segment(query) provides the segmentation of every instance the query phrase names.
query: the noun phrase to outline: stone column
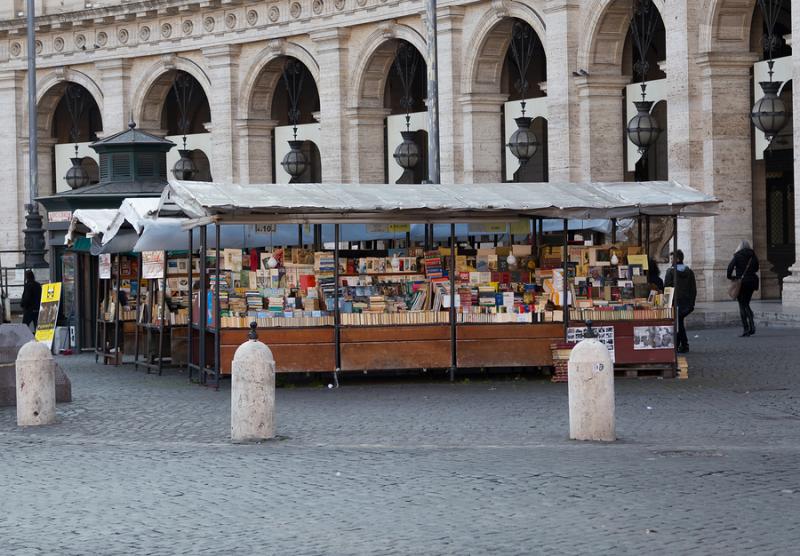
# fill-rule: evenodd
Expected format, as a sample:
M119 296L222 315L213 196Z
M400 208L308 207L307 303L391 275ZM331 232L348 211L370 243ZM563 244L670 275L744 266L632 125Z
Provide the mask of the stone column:
M698 21L696 1L690 0L677 0L673 16L665 19L667 40L666 62L661 66L667 75L667 91L666 95L668 111L668 157L669 179L699 189L703 189L703 127L697 123L702 121L702 86L700 72L695 59L698 48ZM679 247L685 252L687 264L693 266L692 228L699 223L699 219L679 219L678 224Z
M212 125L211 130L212 151L209 156L212 176L216 182L232 182L238 178L236 163L236 149L237 143L233 138L234 127L233 122L237 109L236 102L238 87L237 83L239 46L233 45L220 45L203 49L203 54L206 59L213 88L210 104Z
M463 21L465 8L460 6L444 6L437 9L437 27L439 98L440 154L440 175L442 183L457 183L463 181L464 153L464 141L461 114L457 108L455 100L460 97L463 56L462 49Z
M390 114L390 110L382 108L357 107L348 109L345 114L349 122L349 132L351 151L351 179L354 183L375 184L385 183L386 179L385 161L384 157L385 147L384 127L386 117ZM393 153L389 153L390 160Z
M800 179L800 157L797 150L800 146L800 91L796 93L793 90L793 139L795 152L794 161L794 178L795 182L794 195L794 203L795 263L790 269L791 275L784 279L782 297L784 306L800 307L800 196L798 192L797 184ZM793 75L793 84L800 84L800 47L793 47L792 55ZM792 13L792 35L796 32L800 35L800 7L794 6Z
M0 111L0 127L3 131L0 135L0 152L6 153L0 168L0 182L3 186L3 202L0 208L0 244L6 249L14 250L22 248L22 238L21 231L24 226L24 204L28 202L28 188L26 155L27 151L27 131L22 118L19 102L24 98L23 81L26 75L22 72L6 71L0 73ZM16 261L7 255L3 257L3 265L15 265ZM19 146L23 140L25 145L24 149Z
M573 0L549 0L545 9L547 21L547 32L545 50L547 54L547 83L549 163L549 180L554 181L577 181L581 179L580 158L580 105L573 72L577 70L577 54L579 46L580 5Z
M348 96L348 51L347 40L350 30L342 28L334 28L313 33L312 38L317 48L317 60L321 69L319 87L322 144L318 146L320 150L323 182L340 183L350 181L349 167L348 126L345 111L345 100Z
M110 135L126 129L130 116L131 105L130 100L132 93L130 85L130 75L131 63L129 59L112 59L95 62L95 66L100 73L102 82L102 89L104 93L103 102L103 112L102 116L103 130Z
M698 60L702 78L702 101L703 118L695 123L703 130L703 192L714 195L723 201L717 217L700 219L692 226L692 262L698 284L698 299L711 301L727 299L728 281L726 277L727 265L738 242L744 238L752 242L753 218L751 127L750 118L750 70L756 58L752 53L714 52L701 55Z
M273 182L272 151L272 132L279 122L275 120L259 119L240 119L235 122L239 144L239 179L243 184L262 183L269 183Z
M37 157L38 165L38 194L41 196L54 194L56 189L54 172L55 170L55 147L57 140L51 137L42 137L41 132L38 141L38 153Z
M623 181L625 164L624 149L624 130L626 125L623 101L623 89L630 81L629 76L617 75L604 75L600 74L576 78L580 105L580 157L582 161L582 167L575 178L587 181Z
M461 97L463 115L464 165L464 182L469 183L498 183L502 181L502 164L501 159L504 154L504 139L502 133L502 105L508 98L507 94L473 93Z

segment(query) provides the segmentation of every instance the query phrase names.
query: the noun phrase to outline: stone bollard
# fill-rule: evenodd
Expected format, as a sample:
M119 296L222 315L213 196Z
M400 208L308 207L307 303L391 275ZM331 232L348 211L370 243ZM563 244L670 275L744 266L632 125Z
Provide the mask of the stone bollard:
M568 382L570 438L575 440L616 441L615 425L614 368L609 354L605 345L595 339L584 339L572 350L568 364Z
M19 426L34 426L51 424L55 422L56 414L55 362L47 345L34 340L27 343L20 348L16 361L16 394L17 422Z
M271 350L264 344L258 341L255 333L256 323L251 324L250 340L238 347L234 355L232 366L231 419L231 440L235 443L255 442L275 438L275 419L274 415L275 395L275 363Z

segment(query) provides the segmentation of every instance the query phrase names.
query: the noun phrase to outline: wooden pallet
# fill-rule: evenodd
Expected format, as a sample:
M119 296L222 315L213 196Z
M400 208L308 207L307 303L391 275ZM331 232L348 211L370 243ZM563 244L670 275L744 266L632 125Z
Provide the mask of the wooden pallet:
M677 377L675 368L671 366L661 365L639 365L635 366L615 366L615 377L622 378L673 378Z

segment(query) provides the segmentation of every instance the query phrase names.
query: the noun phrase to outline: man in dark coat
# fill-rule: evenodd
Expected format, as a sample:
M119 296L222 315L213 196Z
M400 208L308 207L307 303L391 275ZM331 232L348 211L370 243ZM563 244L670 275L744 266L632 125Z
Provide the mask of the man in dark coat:
M673 254L674 265L666 272L665 287L675 287L674 299L678 317L677 351L681 353L689 352L688 338L685 327L685 318L693 312L697 295L696 282L693 271L684 263L684 254L680 249Z
M20 305L23 311L23 325L32 326L35 331L38 324L38 318L42 289L41 284L36 281L34 274L30 269L25 272L25 279L23 293L21 298Z

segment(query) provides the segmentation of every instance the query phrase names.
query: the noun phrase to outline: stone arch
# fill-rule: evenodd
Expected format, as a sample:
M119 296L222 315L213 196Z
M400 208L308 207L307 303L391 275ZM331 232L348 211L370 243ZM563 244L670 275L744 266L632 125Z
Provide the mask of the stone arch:
M37 88L37 127L40 137L50 137L52 129L54 114L68 84L75 83L87 90L96 104L101 114L103 113L103 93L95 81L86 74L76 70L67 68L48 73L45 77L38 81ZM27 119L27 112L25 118Z
M531 26L546 49L546 26L542 17L530 6L516 2L502 4L502 9L489 9L478 23L469 44L478 45L467 59L463 75L462 90L465 94L480 93L496 94L500 92L500 78L511 37L511 28L515 18L526 22Z
M616 75L620 73L633 4L633 0L591 0L586 10L587 16L583 23L582 28L586 30L583 41L579 48L578 57L578 68L585 70L592 74L612 74ZM664 21L665 0L652 0Z
M132 109L135 120L140 128L152 132L160 130L162 110L166 99L172 85L172 72L176 70L183 71L193 76L201 86L206 97L210 99L212 87L210 80L205 70L195 62L186 58L172 55L164 55L145 72L145 77L141 81L133 96Z
M320 69L317 62L308 50L295 43L279 39L271 42L255 57L258 61L248 72L242 83L240 98L240 119L245 120L269 120L271 116L271 110L274 90L281 76L282 67L274 62L281 58L292 57L302 62L312 75L318 90L320 81Z
M368 37L358 58L359 62L355 71L355 85L351 90L348 106L354 108L383 108L384 94L387 78L395 57L395 48L398 40L404 40L415 47L427 65L427 44L421 34L416 30L405 25L388 24L382 26Z
M756 0L704 0L701 5L701 12L703 19L700 27L699 48L700 52L725 51L742 53L751 51L750 36L753 19L753 14L757 4Z

